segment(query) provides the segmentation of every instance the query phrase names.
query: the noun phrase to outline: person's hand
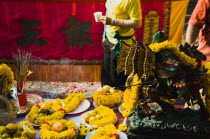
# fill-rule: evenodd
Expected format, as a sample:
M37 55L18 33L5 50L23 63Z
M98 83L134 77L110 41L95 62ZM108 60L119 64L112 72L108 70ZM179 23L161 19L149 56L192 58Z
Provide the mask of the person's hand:
M102 45L105 41L105 38L103 36L102 41ZM104 46L103 44L102 46Z
M112 19L106 16L101 16L100 19L101 22L106 25L111 25L111 21Z

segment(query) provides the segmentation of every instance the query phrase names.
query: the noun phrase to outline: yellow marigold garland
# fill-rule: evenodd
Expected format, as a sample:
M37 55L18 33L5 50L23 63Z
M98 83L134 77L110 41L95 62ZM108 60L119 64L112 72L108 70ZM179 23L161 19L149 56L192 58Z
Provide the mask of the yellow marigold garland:
M93 118L91 118L93 119L88 122L90 123L88 124L97 126L101 127L105 126L109 124L113 124L115 123L117 119L115 118L117 118L115 112L111 109L108 107L102 105L96 108L90 113L92 115L90 116L95 118ZM101 115L100 118L96 118L94 117L99 114Z
M97 131L95 131L94 135L91 136L90 139L116 139L116 137L112 135L117 135L119 138L119 134L116 128L113 124L110 124L104 127L99 127Z
M23 131L21 134L22 134L21 139L24 138L30 138L28 139L34 138L34 137L36 134L36 132L33 127L30 123L31 122L25 121L23 121L19 124L17 125L24 130ZM24 127L23 129L24 125L28 125L26 126L30 129L24 129Z
M183 64L186 66L190 67L192 69L196 69L198 64L196 61L197 60L188 56L183 52L180 52L179 48L177 44L171 43L169 41L165 41L161 43L156 43L149 45L150 49L154 52L156 53L161 51L164 50L170 50L182 63Z
M60 98L56 99L56 103L53 104L52 108L57 111L58 110L61 108L63 108L67 114L68 113L69 113L75 110L82 101L86 98L84 94L82 93L72 93L68 95L65 99L62 100L58 99Z
M12 86L14 82L14 75L10 67L9 67L5 64L1 64L0 67L0 76L5 76L7 79L7 86L5 91L7 92L10 91Z
M93 94L93 99L94 101L98 106L103 105L109 107L114 107L115 105L120 103L122 99L122 94L120 90L115 89L114 93L110 93L112 92L101 90L103 91L95 91Z
M119 123L118 129L123 132L127 131L127 127L128 129L127 124L121 123L120 125Z
M47 122L43 124L42 124L40 132L40 137L43 139L52 139L50 138L57 139L71 139L75 137L76 135L76 126L74 121L72 120L66 121L68 120L63 119L61 120L54 120ZM53 124L57 122L62 122L66 129L59 132L53 131L52 128Z
M89 127L84 124L80 124L79 129L79 135L83 137L85 136L92 131L98 129L98 127L97 126L93 126Z
M17 126L15 133L20 132L20 137L15 136L17 137L13 137L13 139L31 139L35 137L36 133L36 132L33 127L30 123L31 122L26 121L22 121L22 122L18 124L13 124ZM0 138L3 139L4 139L4 138L3 134L7 132L7 130L5 126L0 126ZM12 139L12 135L9 135L11 136ZM8 133L10 134L12 133ZM14 136L14 133L13 135Z
M122 105L121 104L122 113L123 117L128 117L131 113L135 107L138 101L139 97L139 89L141 85L137 85L135 84L140 84L141 82L141 81L138 76L136 73L133 78L133 84L131 85L135 85L130 88L127 88L124 93L124 97L123 101L124 101Z
M65 116L65 112L63 110L59 109L60 110L56 109L52 109L55 111L53 114L49 115L44 115L39 113L39 107L44 104L46 104L50 106L51 109L53 105L54 104L57 102L49 101L45 101L47 102L40 103L37 105L33 106L28 114L29 121L34 124L39 125L40 125L44 122L46 121L57 120L55 119L59 120L61 119Z

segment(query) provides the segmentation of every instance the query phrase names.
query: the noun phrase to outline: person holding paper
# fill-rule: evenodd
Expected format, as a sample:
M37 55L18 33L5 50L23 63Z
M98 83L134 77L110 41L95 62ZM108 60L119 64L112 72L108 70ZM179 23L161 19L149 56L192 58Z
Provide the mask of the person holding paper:
M125 60L126 57L120 56L122 57L119 56L120 50L124 49L124 50L128 52L129 48L132 43L132 39L134 39L134 32L136 28L140 28L142 25L142 13L140 0L107 0L105 5L107 10L106 12L106 16L102 16L101 15L100 20L105 26L104 34L102 44L103 42L104 50L104 57L102 65L101 74L101 82L102 86L107 85L114 87L125 86L125 84L127 77L123 72L119 73L118 74L116 69L122 67L120 66L124 66ZM124 42L126 43L121 43L121 39Z

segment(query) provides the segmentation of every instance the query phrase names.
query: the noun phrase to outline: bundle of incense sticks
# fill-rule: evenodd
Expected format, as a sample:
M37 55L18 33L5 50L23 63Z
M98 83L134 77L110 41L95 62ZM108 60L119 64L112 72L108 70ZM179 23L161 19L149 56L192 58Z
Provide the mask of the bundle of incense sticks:
M24 86L27 76L31 73L29 69L30 62L31 58L31 53L29 52L21 51L19 48L17 55L14 55L13 57L15 61L15 65L14 63L15 69L15 76L17 83L17 89L19 94L22 94L23 92Z

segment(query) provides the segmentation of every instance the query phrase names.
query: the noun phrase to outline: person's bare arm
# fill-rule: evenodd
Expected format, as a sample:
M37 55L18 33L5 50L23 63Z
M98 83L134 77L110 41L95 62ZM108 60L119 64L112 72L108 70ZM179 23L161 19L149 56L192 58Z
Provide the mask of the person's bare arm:
M106 16L101 16L101 17L100 19L103 24L107 25L118 26L124 28L136 28L134 29L139 28L142 26L142 20L129 20L117 19L113 19Z
M191 24L188 24L187 30L186 33L186 42L189 44L191 44L195 42L198 36L200 29L197 27Z

